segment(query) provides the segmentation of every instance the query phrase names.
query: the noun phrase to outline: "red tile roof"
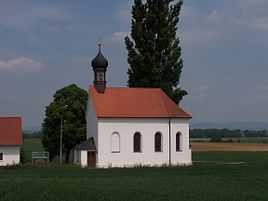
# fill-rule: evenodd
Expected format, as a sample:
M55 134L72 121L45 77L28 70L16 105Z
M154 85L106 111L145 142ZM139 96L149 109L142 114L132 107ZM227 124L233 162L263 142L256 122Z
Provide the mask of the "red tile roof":
M21 145L22 143L22 130L21 121L21 117L0 117L0 145Z
M106 88L105 93L103 94L98 93L92 85L89 89L89 92L93 98L96 113L97 117L114 118L172 118L191 118L191 116L172 101L161 89L157 88Z

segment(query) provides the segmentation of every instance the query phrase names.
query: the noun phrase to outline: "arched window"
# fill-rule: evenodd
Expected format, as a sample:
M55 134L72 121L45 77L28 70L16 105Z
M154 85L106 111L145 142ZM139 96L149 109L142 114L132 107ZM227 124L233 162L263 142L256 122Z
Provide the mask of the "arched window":
M113 134L112 132L111 141L111 151L112 153L116 153L120 152L120 138L119 133L115 132Z
M159 132L158 131L155 135L154 139L155 141L154 140L155 144L155 152L162 152L162 134Z
M134 134L133 140L134 146L134 152L141 152L141 134L137 132Z
M181 136L182 136L181 132L177 132L176 137L176 150L177 152L182 151L182 143Z

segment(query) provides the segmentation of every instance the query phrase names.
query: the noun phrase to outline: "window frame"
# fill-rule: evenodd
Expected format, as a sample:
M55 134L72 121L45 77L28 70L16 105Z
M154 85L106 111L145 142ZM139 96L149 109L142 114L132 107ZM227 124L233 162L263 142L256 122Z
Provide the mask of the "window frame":
M163 143L163 137L162 133L158 131L158 132L155 133L154 138L154 151L157 152L163 152L163 145L162 147ZM157 141L157 138L155 137L159 136L161 138L158 138L158 140L159 140L161 141L157 143L156 139ZM157 149L159 145L160 147L160 148L158 151Z
M142 136L140 132L135 132L133 136L133 152L136 153L142 153ZM134 148L138 145L135 144L136 140L135 141L135 136L139 136L139 143L138 148L139 146L139 150L137 150Z
M114 131L111 135L111 153L120 153L120 137L119 133L115 131L115 133ZM113 135L117 135L118 137L118 151L114 151L113 148Z
M176 134L176 152L182 152L182 134L179 130Z

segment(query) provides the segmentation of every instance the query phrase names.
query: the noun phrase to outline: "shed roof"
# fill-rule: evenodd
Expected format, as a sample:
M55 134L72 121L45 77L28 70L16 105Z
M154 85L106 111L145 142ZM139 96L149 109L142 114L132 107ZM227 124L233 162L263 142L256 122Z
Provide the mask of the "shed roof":
M94 105L97 117L102 118L187 118L187 119L192 117L176 104L159 88L113 88L107 87L103 94L98 93L92 85L89 89L89 94L93 97Z
M87 140L82 142L74 147L74 149L79 150L85 150L92 151L90 150L94 151L96 150L95 141L94 143L94 138L92 137Z
M0 117L0 145L21 145L22 143L22 130L21 121L21 117Z

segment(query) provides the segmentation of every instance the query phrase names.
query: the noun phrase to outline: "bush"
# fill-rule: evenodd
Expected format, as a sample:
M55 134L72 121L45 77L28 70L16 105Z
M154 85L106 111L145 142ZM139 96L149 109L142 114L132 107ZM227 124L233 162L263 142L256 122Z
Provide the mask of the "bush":
M210 142L222 142L222 139L221 138L213 137L210 139Z
M20 152L20 163L23 164L26 162L26 156L25 152L21 147Z

